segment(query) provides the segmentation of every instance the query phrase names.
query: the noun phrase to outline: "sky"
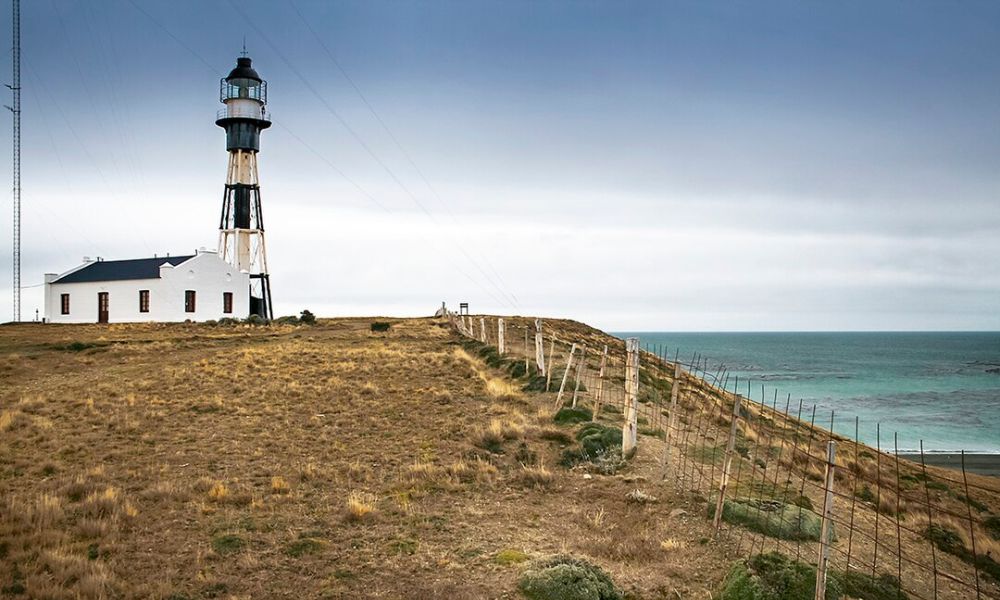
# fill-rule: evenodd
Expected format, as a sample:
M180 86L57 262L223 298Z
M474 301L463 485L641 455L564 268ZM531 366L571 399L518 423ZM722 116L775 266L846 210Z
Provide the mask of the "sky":
M825 330L1000 330L1000 2L767 2L269 1L36 0L22 6L23 305L22 318L30 320L41 307L43 273L68 271L86 256L122 259L215 248L226 168L225 133L214 124L219 79L233 67L243 43L267 85L274 126L263 132L258 160L275 314L420 315L467 300L473 312L569 317L609 330L718 331ZM11 314L10 193L0 198L0 320ZM10 80L10 14L3 11L3 78ZM11 124L4 118L2 144L10 146Z

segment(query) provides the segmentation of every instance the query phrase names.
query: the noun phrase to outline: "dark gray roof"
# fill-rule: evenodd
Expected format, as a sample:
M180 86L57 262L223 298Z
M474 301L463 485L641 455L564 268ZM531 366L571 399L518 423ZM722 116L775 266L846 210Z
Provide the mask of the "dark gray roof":
M226 78L227 81L233 79L249 79L259 81L263 80L252 66L252 60L248 57L239 57L237 60L237 65L229 74Z
M86 266L57 279L52 283L71 283L159 278L159 267L165 263L176 266L194 257L194 254L184 256L177 256L108 261L101 260L93 262Z

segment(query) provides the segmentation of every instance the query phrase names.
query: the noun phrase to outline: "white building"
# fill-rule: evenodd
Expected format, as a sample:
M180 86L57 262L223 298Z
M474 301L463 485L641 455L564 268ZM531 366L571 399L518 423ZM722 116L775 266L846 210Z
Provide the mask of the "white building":
M45 320L56 323L172 322L216 320L224 317L245 318L250 314L250 277L248 273L239 271L212 251L199 251L196 255L111 261L89 260L64 274L45 274Z

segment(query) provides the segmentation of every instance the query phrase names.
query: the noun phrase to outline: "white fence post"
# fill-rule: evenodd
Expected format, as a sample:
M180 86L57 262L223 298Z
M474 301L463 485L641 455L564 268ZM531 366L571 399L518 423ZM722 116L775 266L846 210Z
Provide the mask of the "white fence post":
M724 508L724 501L732 466L732 456L735 444L738 418L740 410L741 397L736 392L733 411L731 419L731 425L729 437L725 454L724 465L722 476L720 483L719 490L714 518L713 527L717 536L721 526L722 515Z
M603 400L603 394L605 370L607 365L608 349L607 345L604 346L598 374L597 389L595 396L594 410L592 420L596 421L600 413Z
M639 338L627 338L626 343L625 386L625 398L626 412L623 427L622 452L624 456L628 456L635 450L637 443L638 393L639 383Z
M503 318L497 318L498 340L498 354L502 356L505 354L505 323Z
M551 383L552 373L554 369L555 353L555 336L550 334L550 342L549 357L550 367L547 371L546 376L546 384L545 391L549 393Z
M571 405L575 408L576 407L580 388L580 384L587 357L587 346L583 345L580 359L575 376L575 387Z
M670 447L672 434L676 421L677 404L680 384L680 375L681 371L679 362L675 363L674 376L671 392L671 398L669 419L667 429L665 436L665 445L662 476L665 479L668 473L670 460Z
M822 516L822 522L817 571L815 600L825 600L826 595L827 569L828 565L830 548L829 541L834 498L833 489L835 478L835 441L829 440L827 450L827 456L824 504Z
M485 317L480 317L480 341L483 343L487 343L488 338L487 336L486 321Z
M557 411L561 406L561 401L565 388L569 373L570 373L577 344L573 343L569 354L566 367L562 379L560 387L555 404Z
M544 376L546 372L543 341L542 338L542 323L541 319L535 319L535 345L536 363L538 370L538 374Z

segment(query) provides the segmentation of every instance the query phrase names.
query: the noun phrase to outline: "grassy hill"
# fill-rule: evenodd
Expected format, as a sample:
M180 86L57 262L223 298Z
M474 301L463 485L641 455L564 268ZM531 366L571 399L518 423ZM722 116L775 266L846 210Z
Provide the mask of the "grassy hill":
M520 597L516 581L525 560L561 552L589 558L638 597L705 597L721 583L729 564L725 547L707 543L709 523L693 515L668 516L676 508L696 509L682 496L639 505L626 497L634 489L661 496L659 487L650 483L657 455L643 452L621 475L591 476L556 466L574 430L550 419L551 394L522 392L505 370L491 368L441 321L394 319L388 332L372 333L368 319L340 319L309 326L260 327L191 325L10 326L0 329L0 486L3 496L0 530L0 579L8 596L43 598L339 598Z
M716 540L709 516L729 426L730 397L704 380L683 373L672 476L663 482L661 470L672 366L645 355L640 379L640 441L637 454L627 462L603 451L620 443L622 362L609 361L604 408L594 406L594 350L607 345L620 356L623 342L572 320L545 322L559 340L549 393L542 378L524 372L523 333L530 320L509 317L508 357L458 334L444 319L334 319L311 325L13 325L0 328L0 598L522 598L523 574L547 556L571 555L602 568L629 598L714 598L762 600L751 588L792 575L808 585L816 540L814 508L823 504L814 482L824 474L812 458L829 434L759 405L746 406L738 423L734 478L723 513L727 533ZM853 530L838 529L836 550L854 552L855 572L835 580L849 598L897 599L892 576L901 573L905 589L927 591L933 582L916 565L897 560L892 550L917 558L935 549L941 598L966 598L978 564L984 598L999 592L993 559L1000 550L996 479L975 476L971 504L945 472L904 462L897 472L890 457L838 438L845 446L839 456L837 516ZM579 410L554 411L569 339L591 349L590 369L584 373ZM873 580L856 572L868 559L889 579ZM793 567L764 552L773 548L805 561ZM918 500L926 496L942 514L923 514ZM976 511L974 531L959 519L972 505ZM878 552L868 538L882 524ZM969 532L976 534L977 555L970 554ZM761 521L761 513L774 510L780 519ZM372 327L374 321L390 324L385 332Z

